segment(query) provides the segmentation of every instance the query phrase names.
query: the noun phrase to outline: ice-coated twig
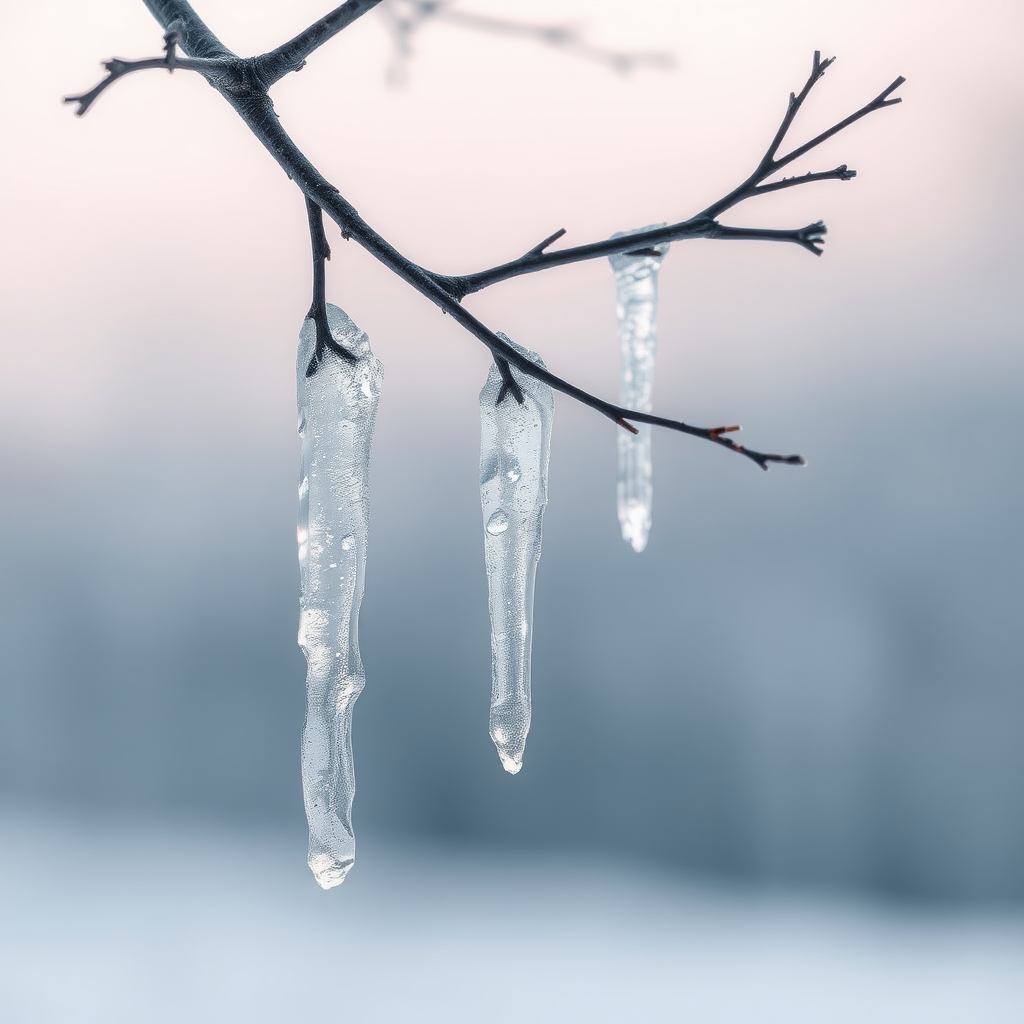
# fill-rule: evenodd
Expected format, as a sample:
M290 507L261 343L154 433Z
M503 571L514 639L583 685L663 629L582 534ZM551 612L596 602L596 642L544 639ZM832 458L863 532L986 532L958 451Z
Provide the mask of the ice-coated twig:
M300 619L298 640L307 660L307 702L301 749L304 798L309 828L309 866L324 889L340 884L353 864L355 847L351 810L355 784L351 739L352 710L365 682L358 644L358 619L364 584L369 512L368 473L376 412L383 379L383 366L371 353L367 337L339 307L327 304L327 317L332 336L353 358L347 360L328 350L322 355L315 374L306 375L317 346L314 320L305 319L299 337L296 368L301 462L297 540L300 570Z
M541 549L543 511L547 503L547 480L554 395L547 383L521 373L515 380L522 399L517 400L500 366L493 362L480 396L481 430L480 482L491 627L492 683L490 734L506 772L519 773L531 720L531 656L535 577ZM501 339L534 364L543 367L541 357L498 334Z
M658 246L609 256L616 283L616 309L620 359L620 404L628 408L650 413L651 409L656 352L657 278L662 261L669 248L669 243ZM626 431L618 432L617 512L623 538L639 553L646 548L652 521L652 433L650 424L641 424L636 435ZM666 226L660 223L639 230L644 231ZM611 237L622 238L633 232L620 232Z

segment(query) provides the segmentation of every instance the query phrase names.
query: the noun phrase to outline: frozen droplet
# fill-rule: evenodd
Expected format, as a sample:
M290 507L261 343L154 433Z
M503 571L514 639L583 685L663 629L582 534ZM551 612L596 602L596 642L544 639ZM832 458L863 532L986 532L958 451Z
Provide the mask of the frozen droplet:
M513 456L508 456L505 466L503 468L504 475L510 481L514 483L520 479L521 475L521 468L518 460Z
M351 549L355 543L355 539L353 535L350 534L343 537L341 541L341 549L347 551Z
M488 534L495 536L502 534L508 529L509 523L509 517L503 510L499 509L490 516L485 527Z

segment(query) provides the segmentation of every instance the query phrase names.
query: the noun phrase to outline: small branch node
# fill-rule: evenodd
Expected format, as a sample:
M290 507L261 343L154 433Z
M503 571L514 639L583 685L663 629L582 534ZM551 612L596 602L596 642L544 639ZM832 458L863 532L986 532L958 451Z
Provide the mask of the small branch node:
M566 228L560 228L535 246L526 252L522 258L525 259L533 256L540 255L552 244L566 234Z
M502 377L502 383L497 396L495 404L500 405L507 395L510 394L520 406L525 403L525 396L520 386L513 376L509 363L505 358L495 357L495 362Z
M164 41L165 63L169 73L172 73L177 65L177 47L181 37L182 27L180 20L174 20L167 28L163 36Z
M797 231L797 241L805 248L819 256L822 254L825 241L824 237L827 232L827 227L821 220Z

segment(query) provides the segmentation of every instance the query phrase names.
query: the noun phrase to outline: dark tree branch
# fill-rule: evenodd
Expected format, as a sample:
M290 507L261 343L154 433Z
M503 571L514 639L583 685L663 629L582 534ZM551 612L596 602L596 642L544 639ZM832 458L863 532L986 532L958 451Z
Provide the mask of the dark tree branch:
M186 0L142 0L164 29L168 30L177 23L179 34L178 45L191 57L209 59L222 59L236 57L209 29Z
M799 94L791 94L785 116L767 151L752 174L740 185L716 202L690 219L664 227L636 233L625 240L621 237L548 253L544 251L546 244L531 250L518 259L477 273L446 278L449 289L460 298L501 281L550 268L627 251L692 238L731 240L746 239L795 242L816 255L821 255L826 229L821 221L801 229L780 230L735 228L719 224L717 217L724 211L749 198L815 181L852 179L857 173L844 164L830 171L810 173L765 184L765 180L777 171L874 110L900 102L900 98L890 99L890 94L906 80L901 76L877 97L859 110L784 157L776 159L776 154L809 92L836 58L820 59L820 51L815 51L810 77Z
M431 273L406 258L369 226L302 153L280 124L255 59L239 59L221 44L184 0L144 0L168 35L168 51L163 60L144 62L113 75L113 79L140 67L189 67L189 63L175 58L172 42L178 39L199 70L231 105L306 198L313 254L313 303L310 311L317 328L317 347L308 372L314 372L325 348L331 348L344 358L352 358L330 335L326 314L324 265L329 253L321 216L324 212L340 227L343 238L351 238L441 309L489 348L504 379L498 401L510 393L521 403L523 394L513 375L512 366L606 416L624 428L636 432L635 423L648 423L704 439L746 456L766 470L769 463L804 464L800 456L762 453L737 444L728 435L739 427L703 428L608 403L533 363L460 305L463 296L502 279L550 267L620 252L639 251L685 237L750 238L791 241L819 253L826 227L820 222L795 231L733 228L721 225L706 211L687 221L555 253L543 251L563 233L558 231L511 264L459 279ZM734 204L773 170L800 155L871 110L899 101L887 99L901 78L865 108L780 161L773 157L804 97L828 64L815 55L813 74L799 97L792 97L783 125L755 175L726 198ZM341 30L344 11L349 22L369 8L367 0L350 0L320 23L336 19L320 32L315 26L282 48L282 67L304 46ZM109 81L76 99L85 110ZM841 177L839 168L826 176ZM818 178L808 175L792 183Z
M560 228L528 251L525 255L526 257L540 254L552 244L566 234L566 228Z
M306 370L306 376L310 377L315 373L322 361L326 350L330 350L347 361L354 361L357 357L333 339L328 320L326 302L326 261L330 259L331 253L324 229L322 209L307 197L305 201L310 232L313 264L313 299L307 318L313 320L315 332L315 349Z
M171 73L177 68L198 71L214 71L207 61L202 60L180 59L177 54L177 46L182 26L179 22L172 22L164 35L164 57L130 61L114 58L103 63L108 76L86 93L64 97L63 103L77 103L76 116L82 116L105 89L124 76L136 71L151 69L163 69Z
M267 89L287 74L301 69L309 55L365 13L377 6L382 0L348 0L346 2L283 45L255 58L255 64Z
M749 240L785 241L797 244L816 255L821 255L827 228L823 222L819 221L803 228L792 230L762 229L756 228L741 228L719 225L716 233L707 237L724 239Z
M821 60L820 51L815 51L810 74L800 94L790 94L788 106L781 124L767 151L753 173L739 186L703 211L704 216L716 218L733 206L759 194L807 182L831 177L840 180L848 180L856 174L844 165L836 169L844 174L823 172L819 175L803 175L788 180L789 184L775 183L775 188L761 184L774 173L873 111L901 102L900 98L889 99L890 94L904 82L901 75L876 98L846 118L780 159L775 156L812 88L834 62L834 57Z
M798 185L815 181L832 180L848 181L856 177L857 172L844 164L829 171L817 172L808 172L804 174L757 186L751 190L756 195L763 194L780 190Z

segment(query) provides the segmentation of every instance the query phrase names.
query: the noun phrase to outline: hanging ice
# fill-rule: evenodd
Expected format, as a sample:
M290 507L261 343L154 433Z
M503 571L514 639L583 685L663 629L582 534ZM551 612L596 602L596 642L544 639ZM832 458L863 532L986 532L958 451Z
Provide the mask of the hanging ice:
M649 248L645 255L617 254L609 257L617 287L616 306L620 352L620 406L648 413L652 407L652 392L656 350L657 278L661 263L670 246L665 243ZM617 511L623 538L639 553L646 547L652 520L652 465L650 424L637 424L639 431L636 435L622 429L618 433ZM619 238L636 232L620 232L611 237ZM642 231L664 226L660 224L636 230Z
M492 692L489 730L504 769L513 775L520 770L531 717L531 659L533 608L536 571L541 550L542 519L547 500L547 478L554 396L549 386L513 368L513 372L526 400L521 406L508 391L498 404L503 378L494 363L480 395L481 429L480 481L491 628L492 660ZM537 365L545 366L538 355L499 335Z
M307 660L307 702L301 752L304 799L309 828L309 865L318 883L326 889L341 883L354 862L355 841L350 817L355 783L350 731L352 710L365 682L358 644L358 615L363 592L368 526L368 470L377 406L383 379L383 365L372 356L367 337L338 306L327 305L328 320L334 340L358 357L352 362L328 351L313 376L305 377L316 344L312 319L304 321L299 337L297 361L297 396L301 457L297 535L301 585L298 642Z

